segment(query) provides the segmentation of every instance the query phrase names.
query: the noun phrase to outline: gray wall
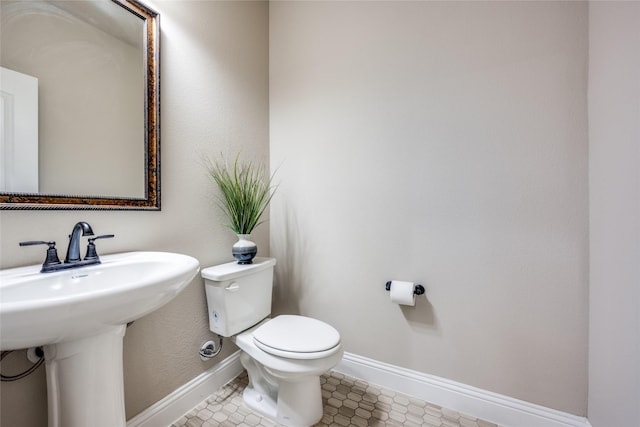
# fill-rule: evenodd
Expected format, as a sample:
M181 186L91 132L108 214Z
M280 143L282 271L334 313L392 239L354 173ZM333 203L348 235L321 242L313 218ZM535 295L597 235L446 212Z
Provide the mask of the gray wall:
M594 427L620 426L640 426L640 261L640 2L594 2L590 4L589 98L590 260L589 395L589 420Z
M272 2L270 10L270 153L281 183L271 214L271 252L277 259L276 310L298 312L325 320L341 331L346 351L576 414L587 415L588 240L587 145L587 4L583 2ZM427 292L414 309L391 304L383 284L391 278L425 283Z
M69 231L77 220L87 220L98 234L115 233L116 239L101 241L99 247L103 253L137 250L176 251L194 256L205 266L231 261L230 248L236 237L221 224L223 219L213 201L214 190L200 164L202 154L216 155L222 152L234 155L239 150L268 160L268 2L153 1L148 3L161 14L162 204L162 212L114 212L0 211L1 238L0 242L1 268L42 262L44 249L18 247L19 240L54 239L64 251ZM202 279L198 278L170 304L133 324L126 333L124 346L126 417L133 416L235 351L231 342L226 342L222 354L209 363L201 362L197 352L203 342L214 337L209 331ZM46 426L46 390L43 368L26 380L1 384L1 425L27 427ZM269 255L269 228L263 224L254 235L261 255ZM3 362L3 373L17 369L22 355L10 356L14 361Z

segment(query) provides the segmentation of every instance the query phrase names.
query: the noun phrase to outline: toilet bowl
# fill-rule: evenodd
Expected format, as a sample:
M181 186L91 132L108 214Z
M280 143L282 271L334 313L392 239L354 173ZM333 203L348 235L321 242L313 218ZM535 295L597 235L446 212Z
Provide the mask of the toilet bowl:
M279 316L272 319L266 319L254 327L231 338L243 352L241 362L249 374L250 382L243 394L244 401L250 408L284 425L293 426L309 426L321 419L323 413L320 380L320 375L336 366L344 355L337 331L325 323L302 316ZM296 339L296 334L291 334L297 324L301 324L296 331L302 333L307 327L309 332L308 337L321 330L331 328L334 336L326 336L326 341L316 340L312 346L305 348L299 345L301 341ZM287 342L297 347L293 352ZM283 334L277 336L277 331L282 328Z
M297 315L281 315L270 319L274 258L257 258L252 265L241 265L230 263L203 269L211 330L232 340L241 350L240 361L248 373L249 383L243 394L244 403L251 409L285 426L293 427L310 426L318 422L323 414L320 380L320 375L336 366L343 356L340 334L331 326L319 320Z

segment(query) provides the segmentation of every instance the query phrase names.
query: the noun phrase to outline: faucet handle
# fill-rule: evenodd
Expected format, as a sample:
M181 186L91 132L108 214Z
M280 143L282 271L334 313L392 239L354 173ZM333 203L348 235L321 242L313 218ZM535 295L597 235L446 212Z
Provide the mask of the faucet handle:
M54 241L48 241L50 242L42 241L26 241L18 243L21 246L46 245L48 245L48 247L45 260L42 267L43 272L49 271L55 266L61 264L58 256L56 246L55 248L56 242Z
M109 234L107 235L102 235L94 237L88 239L87 251L84 259L85 261L90 260L95 260L99 259L99 257L96 250L95 244L95 240L100 239L108 238L112 238L116 236L113 234Z
M55 246L55 242L53 241L49 242L43 241L27 241L23 242L19 242L19 246L23 246L42 245L49 245L50 248L52 245Z
M116 236L113 234L108 234L106 235L102 235L94 237L87 239L90 241L94 241L98 239L110 238L114 238Z

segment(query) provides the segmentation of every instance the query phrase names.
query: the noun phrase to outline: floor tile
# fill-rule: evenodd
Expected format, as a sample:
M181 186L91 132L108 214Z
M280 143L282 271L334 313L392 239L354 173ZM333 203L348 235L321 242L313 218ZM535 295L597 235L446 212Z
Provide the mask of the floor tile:
M395 426L410 427L414 426L429 427L498 427L497 425L390 390L371 385L361 380L350 377L340 373L331 371L321 377L324 412L323 417L315 427L390 427ZM244 372L209 397L174 423L171 427L278 427L276 423L259 415L243 406L242 392L248 383L247 373Z

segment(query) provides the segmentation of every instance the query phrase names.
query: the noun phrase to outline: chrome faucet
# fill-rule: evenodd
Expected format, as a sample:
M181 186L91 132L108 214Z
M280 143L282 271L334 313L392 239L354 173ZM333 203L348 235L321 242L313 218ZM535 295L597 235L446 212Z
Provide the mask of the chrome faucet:
M80 237L86 235L93 236L94 234L92 229L90 225L86 222L81 221L75 224L72 232L69 237L70 239L65 260L65 263L72 263L81 261L80 252Z

